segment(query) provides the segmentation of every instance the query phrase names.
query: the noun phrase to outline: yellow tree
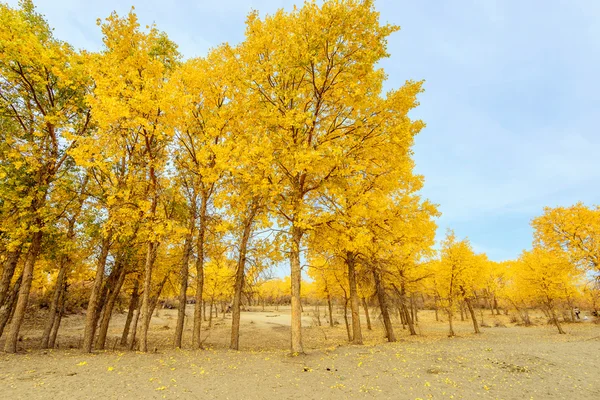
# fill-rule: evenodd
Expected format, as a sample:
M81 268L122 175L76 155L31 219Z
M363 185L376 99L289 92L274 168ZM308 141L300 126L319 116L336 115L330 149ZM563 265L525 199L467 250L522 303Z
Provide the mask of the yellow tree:
M518 262L514 266L514 278L513 284L522 296L528 297L537 303L542 305L561 334L565 333L556 315L557 302L565 300L570 290L576 283L579 276L579 272L564 253L535 247L531 250L523 252Z
M22 223L17 233L11 234L0 292L0 299L5 296L16 265L24 242L29 242L20 286L10 329L5 345L5 351L14 353L17 349L17 343L29 296L36 259L40 253L47 216L45 212L48 196L54 182L69 166L69 150L75 147L79 138L85 135L89 128L89 113L84 103L84 96L90 85L79 55L67 44L54 38L51 30L41 15L36 12L31 0L22 0L17 10L0 3L0 49L0 112L2 116L2 128L9 128L4 139L5 158L10 168L3 161L0 173L3 207L9 207L9 214L18 215Z
M600 206L587 207L580 202L570 207L558 207L554 208L546 207L543 215L536 218L531 223L534 230L534 243L549 249L565 251L569 255L570 261L583 269L600 273Z
M189 219L187 239L190 245L195 232L196 261L195 266L195 302L192 345L196 348L201 348L200 331L201 333L204 268L210 210L214 195L219 189L219 184L229 160L229 143L225 140L229 133L229 125L233 117L231 100L232 90L229 83L236 72L231 63L231 49L227 46L221 46L211 51L206 58L198 58L187 60L174 75L173 81L177 97L174 102L173 110L176 128L175 139L175 164L180 178L185 184ZM181 269L180 304L175 342L176 346L180 346L184 315L183 293L187 290L187 261L183 260Z
M482 273L482 287L489 305L490 310L493 316L496 309L496 314L500 316L500 312L498 308L498 300L507 284L508 274L511 262L503 261L505 262L497 262L489 260L484 266L484 270Z
M449 336L454 336L455 334L453 327L453 315L456 307L460 301L465 301L468 305L474 327L475 332L479 333L478 326L470 300L471 292L475 282L481 274L486 260L483 255L476 255L467 239L458 240L453 231L449 230L441 245L440 258L439 262L433 264L435 277L435 286L436 292L443 305L448 315L449 327Z
M301 284L300 252L304 235L314 224L319 211L313 200L326 183L338 177L348 175L347 168L356 169L348 161L351 154L371 146L373 130L380 119L372 117L382 113L381 89L385 74L375 65L386 56L387 37L399 28L388 25L381 25L373 1L343 0L342 1L306 2L303 7L289 12L280 11L261 20L255 12L247 20L246 37L240 52L240 61L252 100L261 107L256 109L261 121L260 132L265 135L264 145L269 147L273 155L274 185L278 186L278 224L288 230L292 294L291 353L302 353L300 288ZM404 105L409 110L415 103L409 102ZM405 116L404 124L411 124Z
M153 270L157 249L165 230L162 222L158 220L157 209L161 190L159 182L167 159L166 147L170 139L172 130L167 111L173 101L167 84L169 76L178 62L178 55L175 44L152 25L146 33L141 30L136 16L132 11L123 19L114 12L102 26L104 49L100 54L93 56L90 65L90 72L95 84L94 93L89 99L94 119L101 134L111 141L116 153L133 152L136 163L127 167L138 168L144 177L144 195L138 205L144 217L145 226L142 232L146 243L146 254L141 312L141 327L140 350L147 351L147 332L150 321L150 297ZM89 329L84 338L84 348L89 351L93 335L93 325L87 320ZM94 286L101 284L103 272L99 266ZM98 301L97 295L90 298L91 308ZM121 188L126 191L132 188Z

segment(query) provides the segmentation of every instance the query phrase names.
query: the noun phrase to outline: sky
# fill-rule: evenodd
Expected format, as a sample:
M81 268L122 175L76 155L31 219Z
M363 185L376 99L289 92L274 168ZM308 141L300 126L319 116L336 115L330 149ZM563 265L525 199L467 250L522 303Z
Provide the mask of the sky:
M598 120L600 107L600 2L593 0L457 0L450 2L435 0L380 0L375 2L382 21L401 26L401 31L392 35L389 41L389 58L380 63L388 75L386 89L398 88L407 80L425 80L425 92L420 97L420 105L410 116L424 120L427 126L417 137L414 152L416 172L425 176L423 196L438 204L442 215L438 221L438 239L451 227L459 237L468 237L476 251L485 252L494 260L512 259L531 245L532 233L529 222L547 206L566 206L581 201L589 205L600 204L600 133ZM125 15L133 5L142 25L154 23L178 44L184 57L204 56L210 48L225 42L234 44L243 40L245 16L254 8L263 15L302 4L301 0L178 0L172 1L142 0L34 0L40 12L44 14L58 37L81 49L99 50L102 44L97 19L107 17L113 10Z

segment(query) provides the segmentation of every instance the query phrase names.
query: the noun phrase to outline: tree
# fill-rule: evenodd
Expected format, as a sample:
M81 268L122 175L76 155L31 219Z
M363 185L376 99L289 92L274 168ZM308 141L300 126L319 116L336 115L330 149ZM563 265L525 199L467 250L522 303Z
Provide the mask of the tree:
M517 290L537 303L542 305L548 313L552 322L560 334L565 333L557 318L555 309L558 301L565 300L569 290L577 281L579 274L574 266L562 252L546 250L535 246L532 250L523 252L516 266L514 286Z
M534 238L535 244L548 249L563 251L567 253L572 263L585 270L590 270L600 274L600 206L588 207L581 203L569 207L544 208L544 214L534 219L531 224L534 229Z
M436 293L441 301L448 315L449 327L449 336L454 336L455 334L453 327L453 315L458 302L463 300L467 301L475 332L479 333L478 326L470 300L471 292L475 282L483 269L485 260L481 255L476 255L473 251L469 242L466 238L458 241L453 231L449 230L441 246L440 257L439 261L432 264L434 275Z
M256 111L261 117L260 131L266 136L264 142L269 146L273 155L274 184L278 187L278 224L287 229L289 239L292 303L291 350L294 354L303 353L301 330L301 308L300 299L301 273L300 256L303 238L309 229L313 229L319 210L314 201L319 192L329 181L348 174L348 169L356 169L354 165L348 163L351 154L371 147L373 129L377 122L371 122L372 116L381 114L381 88L385 75L376 66L377 62L386 56L386 37L399 28L389 25L381 25L372 1L345 0L341 1L326 1L321 5L311 2L288 13L281 10L261 21L255 12L247 20L246 39L240 51L240 59L252 101L261 107ZM403 129L414 130L405 114ZM406 111L415 105L414 101L403 104Z
M204 281L204 266L208 231L210 207L228 161L226 138L231 118L230 90L227 84L229 74L233 72L227 59L230 50L228 46L222 46L212 51L206 58L190 59L183 64L172 79L178 95L173 108L176 123L175 144L175 164L179 175L185 182L187 204L190 221L188 237L192 238L196 232L195 293L195 302L192 343L194 348L201 348L202 305ZM187 279L183 273L180 294L182 299L183 283ZM183 316L179 316L178 326L183 324Z
M139 204L145 223L142 233L147 243L141 311L141 332L140 351L147 351L147 332L150 321L150 298L152 275L158 246L165 231L164 222L158 219L157 209L161 190L159 181L167 160L167 148L172 132L168 111L171 102L170 87L167 83L172 70L177 65L179 56L175 44L152 25L147 33L141 31L135 14L131 12L124 19L113 13L101 27L104 37L104 51L93 57L90 64L91 75L94 80L94 96L89 98L94 119L101 133L112 139L115 153L120 154L134 149L133 154L135 165L144 176L144 195ZM89 328L84 340L84 347L89 350L94 330ZM95 285L97 289L102 280L102 265L98 267ZM110 241L111 235L110 229L103 240ZM92 307L97 300L97 296L90 300ZM113 157L116 162L122 161L119 157ZM105 259L106 250L100 256ZM122 190L129 190L132 188L118 188Z
M54 38L51 29L41 15L37 13L31 0L22 0L18 9L13 9L4 4L0 4L0 22L3 27L0 34L0 111L10 129L4 144L9 147L6 158L12 166L8 169L17 175L6 176L7 169L3 169L0 176L3 181L2 190L15 189L21 193L7 196L3 206L10 208L9 214L18 215L25 224L25 232L12 237L19 242L26 237L29 244L9 334L5 343L5 352L16 352L20 328L24 318L30 292L35 263L41 251L42 241L47 220L45 209L49 194L56 179L71 166L69 151L75 147L79 138L87 134L90 127L89 112L84 102L84 97L89 87L89 81L79 55L68 44ZM9 249L12 254L5 270L7 276L12 274L21 250L19 243L12 242ZM0 289L0 297L5 297L7 288L4 283Z

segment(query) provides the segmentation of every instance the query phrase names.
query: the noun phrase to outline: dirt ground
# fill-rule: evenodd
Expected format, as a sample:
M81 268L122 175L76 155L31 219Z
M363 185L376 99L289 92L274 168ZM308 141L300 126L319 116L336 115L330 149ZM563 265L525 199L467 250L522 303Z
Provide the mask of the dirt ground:
M211 328L204 330L205 350L173 350L171 346L176 317L175 310L162 310L152 320L150 346L154 351L148 354L125 351L114 345L122 330L124 315L116 315L111 327L108 346L111 350L87 354L67 347L76 346L81 339L83 316L69 316L60 332L59 349L44 351L35 348L41 334L37 321L29 321L24 328L22 346L27 349L16 355L0 354L0 398L5 399L163 399L334 399L357 398L407 399L600 399L600 325L588 322L564 325L568 335L560 335L540 317L535 327L521 327L510 323L507 316L491 316L487 310L483 315L486 324L481 335L474 335L469 321L456 322L457 337L448 339L446 322L436 322L432 311L420 311L419 336L411 337L400 325L396 326L399 342L386 344L380 321L374 321L372 332L364 328L365 346L347 345L346 331L341 316L336 318L340 324L330 328L322 315L320 327L312 311L303 316L305 355L291 358L288 353L289 331L289 309L269 309L264 312L259 309L242 313L241 351L228 351L230 315L216 317ZM187 327L185 342L189 344L191 327Z

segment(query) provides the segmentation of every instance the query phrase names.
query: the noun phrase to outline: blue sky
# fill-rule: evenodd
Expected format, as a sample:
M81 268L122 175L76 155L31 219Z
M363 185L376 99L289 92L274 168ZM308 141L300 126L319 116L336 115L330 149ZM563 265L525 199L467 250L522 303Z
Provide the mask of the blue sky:
M383 20L403 27L389 41L390 58L381 63L389 75L388 88L400 87L406 79L427 80L420 107L412 115L425 121L428 127L419 135L415 148L417 171L427 177L423 195L440 205L439 236L450 226L461 237L468 236L477 251L485 251L494 260L514 258L531 243L530 219L541 213L544 206L568 205L580 201L590 204L600 204L600 135L598 118L600 114L600 2L593 0L457 0L452 2L435 0L379 0L376 4ZM80 48L97 51L101 45L101 35L95 21L114 11L124 15L133 4L142 24L155 23L176 42L185 57L203 56L209 48L226 41L233 44L243 40L245 15L253 8L267 14L302 2L291 0L231 0L209 1L106 0L100 1L70 0L37 0L36 4L55 29L56 36Z

